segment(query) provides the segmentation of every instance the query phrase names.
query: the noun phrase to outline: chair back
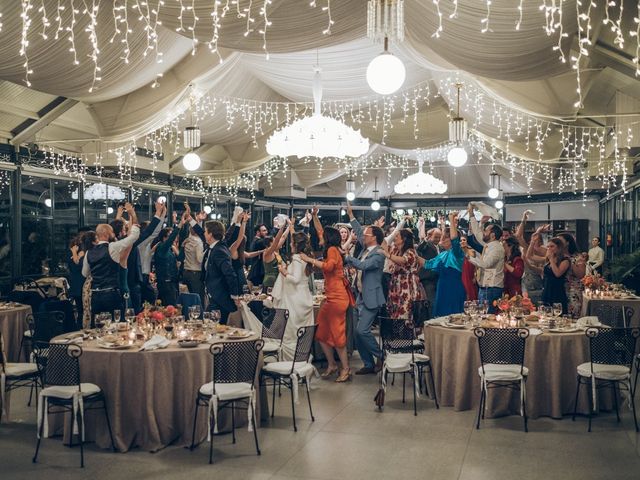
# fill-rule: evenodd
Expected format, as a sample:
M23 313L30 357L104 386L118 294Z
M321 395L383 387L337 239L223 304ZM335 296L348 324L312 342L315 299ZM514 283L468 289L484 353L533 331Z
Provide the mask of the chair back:
M411 353L413 356L414 350L415 331L412 324L407 325L404 319L393 319L388 317L379 316L380 326L380 333L382 344L382 349L384 353Z
M526 340L529 335L529 330L525 328L478 328L473 329L478 341L480 356L483 372L485 364L520 365L522 373L523 370Z
M590 347L590 360L592 364L623 365L631 368L637 348L637 340L640 335L640 328L605 328L593 327L587 329L585 333L589 339Z
M35 312L33 315L34 322L33 341L48 342L53 338L64 333L65 333L64 325L65 313L58 311L52 311L48 312Z
M212 378L213 376L214 394L216 384L240 383L248 383L253 385L257 374L259 355L264 345L264 341L261 338L253 341L230 342L216 343L211 345L210 350L213 360Z
M593 315L597 316L600 322L605 325L615 328L628 328L628 319L633 318L633 307L626 307L606 302L596 302L596 304L591 311Z
M33 312L37 312L45 299L38 291L28 290L15 290L10 292L8 296L9 301L24 304L31 306Z
M80 376L79 357L84 353L81 346L73 344L34 342L34 352L38 366L43 376L43 384L51 386L80 386Z
M297 333L297 340L292 366L297 362L307 362L311 355L315 333L317 325L310 325L298 328Z
M194 306L200 306L202 312L202 304L200 296L196 293L180 293L178 297L178 303L182 305L182 310L181 314L186 318L189 318L189 307Z
M40 307L40 312L62 312L64 315L63 324L65 333L71 332L77 330L74 311L71 301L65 300L50 299L43 302Z
M267 338L281 341L284 335L289 317L289 312L287 309L273 308L267 308L265 307L262 314L263 318L262 338Z
M416 327L420 327L425 322L430 319L431 306L431 302L428 300L417 300L412 302L412 306L413 322Z

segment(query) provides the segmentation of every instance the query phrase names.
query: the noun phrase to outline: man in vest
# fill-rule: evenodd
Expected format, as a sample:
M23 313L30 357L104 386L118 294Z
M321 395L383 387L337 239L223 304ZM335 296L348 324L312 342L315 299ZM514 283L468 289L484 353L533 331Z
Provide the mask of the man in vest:
M92 279L91 300L92 328L94 325L94 316L99 313L108 312L112 314L116 310L122 311L123 305L123 299L120 289L119 276L121 257L122 253L133 246L140 234L140 230L137 224L137 217L131 204L127 202L125 209L132 225L128 236L120 240L116 240L113 228L107 224L99 224L96 229L97 244L87 252L84 258L82 273L85 277L91 275Z

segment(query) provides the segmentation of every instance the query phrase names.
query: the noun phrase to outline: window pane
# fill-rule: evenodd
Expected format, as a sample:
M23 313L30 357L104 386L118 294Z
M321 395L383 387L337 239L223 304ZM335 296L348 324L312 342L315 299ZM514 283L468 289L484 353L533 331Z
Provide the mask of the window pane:
M150 220L151 216L154 211L153 206L157 195L154 191L140 188L134 188L132 199L137 216L140 223Z
M54 213L53 232L54 236L53 249L53 257L50 266L51 273L58 275L63 275L68 273L67 262L69 251L68 246L71 240L77 233L79 225L78 219L79 215L78 200L77 195L78 183L71 181L53 180L54 202Z
M118 204L127 201L127 190L120 187L103 183L86 183L84 191L85 225L93 227L101 223L108 223L115 218Z
M12 172L0 170L0 279L6 277L10 277L12 273L11 268L11 202ZM6 278L0 281L0 290L4 292L6 290L3 286L4 283L10 281Z
M52 214L53 202L51 196L49 179L25 175L23 178L22 191L22 275L41 275L48 272L49 263L51 259L51 238L53 219Z
M185 211L184 203L187 202L191 210L194 214L201 211L202 207L202 198L198 197L191 197L184 195L173 195L173 210L181 214Z

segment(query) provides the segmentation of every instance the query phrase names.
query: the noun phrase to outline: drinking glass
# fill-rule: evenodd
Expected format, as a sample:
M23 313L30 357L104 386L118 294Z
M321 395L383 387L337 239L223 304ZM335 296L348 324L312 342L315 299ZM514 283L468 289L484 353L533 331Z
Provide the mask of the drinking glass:
M464 312L466 315L470 315L472 313L473 309L473 302L471 301L465 301L463 305Z
M96 313L94 317L94 324L96 328L101 332L105 325L105 320L104 313Z
M167 334L166 337L169 338L167 339L172 338L172 333L174 329L174 326L170 319L167 319L164 324L163 327Z
M558 317L562 315L563 307L562 308L562 303L553 303L552 307L553 311L553 315L556 317Z
M189 307L189 316L191 320L197 320L200 316L200 306L196 305Z
M268 286L266 291L267 295L271 296L272 294L273 288Z
M114 313L114 323L120 323L121 319L121 311L119 310L115 310Z
M246 295L250 293L250 289L249 289L248 285L243 285L242 289L243 293L243 295Z
M221 318L221 311L219 310L212 310L211 313L211 317L214 322L219 322Z

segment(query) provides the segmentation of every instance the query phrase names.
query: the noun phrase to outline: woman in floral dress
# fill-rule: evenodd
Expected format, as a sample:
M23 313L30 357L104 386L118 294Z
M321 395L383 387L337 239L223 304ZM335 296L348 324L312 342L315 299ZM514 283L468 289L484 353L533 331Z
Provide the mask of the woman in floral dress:
M557 235L566 242L567 248L567 252L570 258L571 266L568 271L566 284L566 291L568 302L568 314L575 318L579 318L581 315L584 286L582 280L586 273L586 254L579 252L575 239L571 234L565 232Z
M413 235L410 230L401 229L394 239L393 244L384 254L391 262L389 289L387 301L387 311L390 318L395 319L412 320L413 315L413 301L425 300L426 296L418 275L419 266L415 249Z

